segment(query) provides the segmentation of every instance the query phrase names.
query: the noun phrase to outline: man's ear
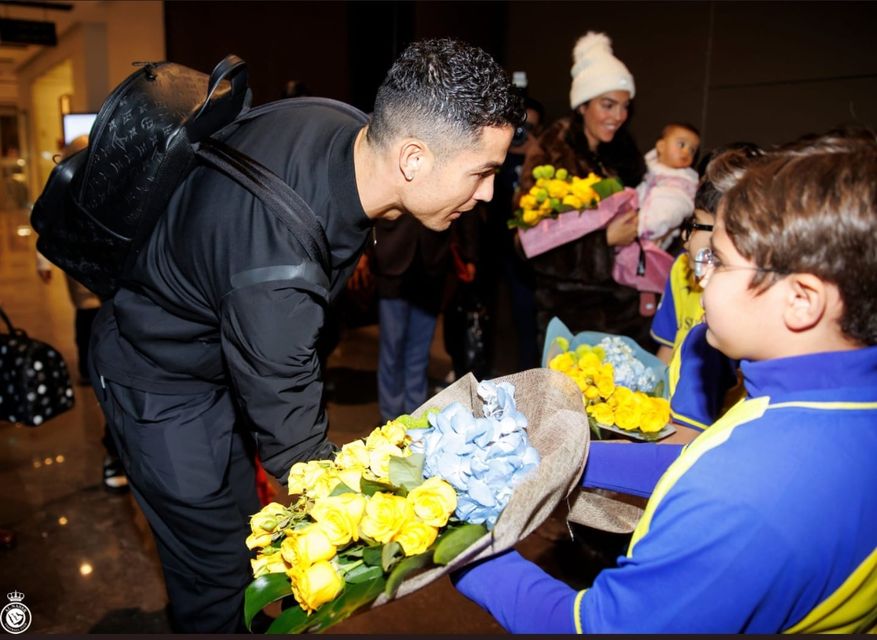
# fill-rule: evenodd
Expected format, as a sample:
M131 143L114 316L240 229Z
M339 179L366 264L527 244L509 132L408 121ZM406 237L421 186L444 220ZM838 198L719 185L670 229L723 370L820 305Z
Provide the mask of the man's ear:
M417 176L421 172L428 166L431 158L431 153L426 143L419 139L415 138L407 138L402 143L399 153L399 169L404 180L411 183Z
M833 306L840 303L839 296L833 295L829 285L817 276L805 273L801 274L796 273L787 276L786 283L787 291L785 299L784 320L787 327L792 331L799 332L808 330L816 326L826 317L832 317L836 314Z

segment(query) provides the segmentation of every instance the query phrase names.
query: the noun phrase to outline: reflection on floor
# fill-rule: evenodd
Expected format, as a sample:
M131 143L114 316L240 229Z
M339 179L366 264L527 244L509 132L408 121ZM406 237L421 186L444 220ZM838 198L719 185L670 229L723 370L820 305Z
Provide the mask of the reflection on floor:
M90 387L77 386L75 408L35 429L0 422L0 528L15 530L18 544L12 549L0 549L0 595L19 590L32 614L31 633L160 633L170 631L165 613L166 597L154 543L147 524L131 495L112 495L103 490L101 479L103 419ZM58 270L46 285L35 274L34 235L29 235L26 212L0 211L0 304L16 325L59 349L73 372L77 368L73 334L73 312L62 275ZM492 634L503 632L492 618L458 594L446 579L402 600L359 615L332 629L340 633L409 633ZM377 326L348 331L331 357L327 374L331 439L340 445L365 434L379 422L376 395ZM566 532L551 521L519 547L526 556L536 559L558 576L579 583L607 560L583 553L583 546L552 542ZM441 381L451 367L439 334L433 345L429 377ZM618 539L607 543L613 551L621 549Z

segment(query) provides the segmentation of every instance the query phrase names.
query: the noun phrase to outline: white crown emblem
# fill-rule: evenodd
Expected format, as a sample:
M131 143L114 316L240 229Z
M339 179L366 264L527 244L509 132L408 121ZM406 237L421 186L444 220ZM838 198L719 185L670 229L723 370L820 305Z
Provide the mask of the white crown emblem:
M21 602L25 598L25 594L22 593L17 590L7 594L7 598L8 598L10 602Z

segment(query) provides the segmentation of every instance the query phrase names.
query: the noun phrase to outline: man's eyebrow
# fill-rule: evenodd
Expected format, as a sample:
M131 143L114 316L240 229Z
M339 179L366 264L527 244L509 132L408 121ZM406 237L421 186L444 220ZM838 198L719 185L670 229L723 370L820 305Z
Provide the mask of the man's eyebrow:
M478 173L483 173L489 170L494 170L500 168L503 164L498 162L490 161L485 163L479 167L474 169L472 173L480 174Z

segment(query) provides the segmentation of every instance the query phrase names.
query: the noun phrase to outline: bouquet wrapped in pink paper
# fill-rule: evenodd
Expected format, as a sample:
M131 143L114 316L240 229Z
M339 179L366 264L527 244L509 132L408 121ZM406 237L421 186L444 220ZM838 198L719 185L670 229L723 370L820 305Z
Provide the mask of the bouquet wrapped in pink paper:
M605 226L613 218L637 207L637 195L634 189L622 187L616 179L606 179L593 184L593 188L606 194L602 197L598 196L590 201L591 207L585 206L578 209L571 209L541 218L533 225L517 224L522 246L526 256L530 258L577 239ZM524 209L521 217L523 221L528 210Z

